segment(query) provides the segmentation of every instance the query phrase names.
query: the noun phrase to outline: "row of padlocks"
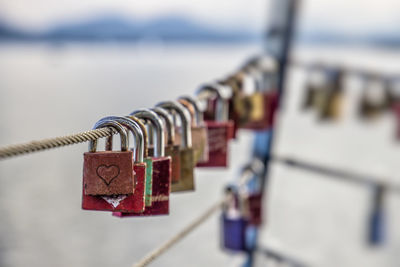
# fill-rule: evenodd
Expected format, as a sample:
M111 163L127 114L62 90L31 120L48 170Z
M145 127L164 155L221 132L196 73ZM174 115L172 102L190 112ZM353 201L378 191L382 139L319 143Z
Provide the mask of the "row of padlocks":
M304 98L302 104L302 110L314 109L317 113L320 120L335 120L339 119L343 112L343 105L345 85L344 79L347 77L347 71L338 67L330 67L319 64L310 67L308 73L308 78ZM397 122L397 129L396 136L400 138L400 85L397 77L389 77L374 73L369 73L358 73L362 83L362 92L357 104L357 111L360 118L367 121L379 118L384 114L390 112L395 115Z
M92 141L89 146L89 152L84 153L82 203L82 208L86 210L109 211L113 216L124 217L169 215L169 193L195 191L195 168L228 167L229 145L230 141L236 138L236 131L240 129L265 130L272 127L274 114L277 107L276 81L278 68L276 59L264 56L251 59L234 73L223 79L201 86L196 93L196 97L183 96L174 101L159 102L154 108L136 110L127 116L111 116L103 118L95 124L94 129L108 127L119 133L121 146L120 151L112 151L113 137L107 138L105 151L96 151L97 141ZM261 223L261 188L254 184L254 179L246 178L243 186L229 189L229 203L224 206L224 224L227 230L236 224L235 210L245 215L246 221L244 225L252 224L256 226ZM245 176L253 178L259 174L249 166ZM129 133L133 135L134 147L129 146Z

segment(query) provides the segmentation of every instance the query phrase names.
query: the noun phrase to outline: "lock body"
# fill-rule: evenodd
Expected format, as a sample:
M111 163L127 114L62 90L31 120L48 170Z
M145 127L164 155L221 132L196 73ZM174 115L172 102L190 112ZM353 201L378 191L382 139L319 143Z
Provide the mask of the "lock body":
M82 194L82 209L87 210L107 211L120 212L129 212L140 213L144 211L145 207L144 196L145 196L146 170L146 163L135 163L133 169L135 174L134 178L135 186L135 190L133 194L126 195L122 194L111 196L95 196Z
M207 128L208 135L209 153L207 162L198 163L196 167L228 167L228 142L232 134L232 130L234 126L232 121L223 122L211 121L205 121Z
M241 217L237 218L230 218L224 214L221 216L223 232L222 233L222 246L227 249L234 251L246 251L246 229L248 224L247 220Z
M166 146L165 147L165 155L171 157L171 183L175 183L179 182L181 175L181 167L180 150L179 145L168 145ZM148 151L149 155L150 156L154 156L154 148L155 147L151 146Z
M194 150L191 148L181 148L180 152L181 166L181 178L178 183L176 183L172 184L171 191L172 192L192 191L195 189L194 178L194 169L195 165L194 156Z
M249 223L253 225L258 226L262 224L262 194L260 193L253 193L248 196L249 216Z
M199 162L204 162L208 161L208 153L209 149L208 138L208 133L206 125L202 125L204 126L192 126L191 128L192 140L192 147L194 151L194 160L195 164ZM176 128L175 137L175 144L180 144L182 136L181 138L180 128Z
M342 92L337 90L327 90L320 92L320 99L321 103L320 103L318 111L319 115L319 118L323 120L335 120L339 118L343 99Z
M242 110L241 114L246 114L243 116L241 116L240 123L240 128L254 130L265 130L273 126L274 117L278 102L278 93L275 89L274 91L264 92L257 92L250 96L247 96L245 101L248 101L247 107L248 105L247 112Z
M99 195L106 196L127 194L125 195L133 194L134 190L133 158L133 153L130 151L104 151L100 152L88 152L84 153L83 183L84 195Z
M181 177L181 164L180 153L180 149L178 145L174 145L170 144L172 145L167 145L165 148L165 155L171 157L171 183L178 183Z
M191 128L192 134L192 146L194 150L195 156L194 154L194 159L195 163L204 162L208 161L208 150L209 152L208 136L207 127L204 125L200 126L196 126Z
M143 213L136 213L114 212L112 216L123 217L148 216L159 215L169 215L169 199L171 179L171 159L168 155L167 157L156 157L152 158L153 168L151 205L150 207L146 207Z

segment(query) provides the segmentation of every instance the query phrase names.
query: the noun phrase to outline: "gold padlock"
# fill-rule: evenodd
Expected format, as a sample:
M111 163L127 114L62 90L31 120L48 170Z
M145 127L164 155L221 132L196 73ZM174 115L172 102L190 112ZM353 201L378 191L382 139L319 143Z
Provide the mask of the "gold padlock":
M336 120L340 118L342 108L343 96L343 80L344 72L339 69L334 68L325 70L325 74L326 78L325 80L326 88L324 92L324 102L322 108L319 113L320 120L321 119Z
M191 116L191 124L192 142L192 146L195 152L194 161L195 159L195 164L208 161L208 153L209 149L208 140L208 135L207 128L204 122L202 113L198 106L198 103L192 97L188 96L181 96L178 101L190 112ZM178 131L177 135L177 139L181 140L181 135Z
M181 124L181 134L182 136L180 146L180 158L181 176L179 182L172 184L171 191L172 192L191 191L195 189L194 178L194 151L192 147L192 139L190 123L190 114L179 102L175 101L166 101L158 104L155 106L161 107L170 111L174 111L179 117Z

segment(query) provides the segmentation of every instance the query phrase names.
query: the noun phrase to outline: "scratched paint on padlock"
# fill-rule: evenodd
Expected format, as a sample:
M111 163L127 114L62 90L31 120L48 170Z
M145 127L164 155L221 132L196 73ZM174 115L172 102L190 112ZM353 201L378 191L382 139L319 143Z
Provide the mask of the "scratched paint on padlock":
M180 157L179 146L177 145L167 145L169 146L165 147L165 154L166 156L170 156L172 161L171 160L172 173L171 182L173 183L177 183L180 179L181 174L180 173L181 168L180 166L181 162L180 161Z
M228 142L231 136L229 129L233 129L233 123L230 121L224 122L210 121L206 121L207 128L208 132L209 154L209 158L207 162L198 163L196 167L227 167L228 163Z
M110 195L133 194L134 187L133 174L133 164L132 160L133 154L131 151L104 151L100 152L88 152L84 153L83 184L85 194L90 195Z
M181 178L179 182L171 185L171 192L193 191L195 189L194 178L194 150L189 148L187 148L179 152L182 154L180 155L181 161Z
M145 211L139 214L135 213L113 212L112 216L123 217L131 217L161 215L169 215L169 199L171 180L171 157L161 157L159 158L153 158L153 183L152 194L151 198L152 204L150 207L146 207Z
M224 128L211 128L208 130L209 146L209 151L210 153L218 151L218 152L225 153L227 152L226 140L227 138L227 128L223 127Z
M127 195L120 195L116 196L101 196L101 198L103 198L106 202L110 204L115 208L118 206L119 206L120 202L127 198Z
M145 207L144 199L146 172L145 174L146 167L145 163L135 163L133 171L134 171L135 175L134 174L135 189L133 194L129 195L103 196L95 196L85 195L82 189L82 209L88 210L107 211L130 212L139 213L143 212Z

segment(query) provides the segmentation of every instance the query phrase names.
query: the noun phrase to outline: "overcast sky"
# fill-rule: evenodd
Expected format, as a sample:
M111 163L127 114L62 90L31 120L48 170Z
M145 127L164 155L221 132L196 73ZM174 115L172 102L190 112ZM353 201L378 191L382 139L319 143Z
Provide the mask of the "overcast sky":
M39 29L46 28L58 22L78 19L80 20L100 14L121 14L129 18L149 18L167 14L182 14L195 19L201 22L224 27L249 27L254 30L261 30L265 23L269 0L0 0L0 18L26 28ZM400 29L400 0L303 0L300 16L300 22L303 28L324 27L348 31L367 31L373 29Z

